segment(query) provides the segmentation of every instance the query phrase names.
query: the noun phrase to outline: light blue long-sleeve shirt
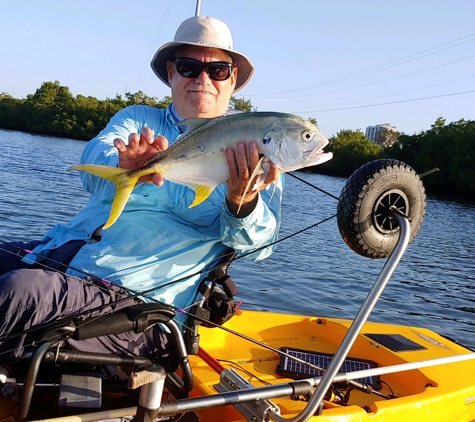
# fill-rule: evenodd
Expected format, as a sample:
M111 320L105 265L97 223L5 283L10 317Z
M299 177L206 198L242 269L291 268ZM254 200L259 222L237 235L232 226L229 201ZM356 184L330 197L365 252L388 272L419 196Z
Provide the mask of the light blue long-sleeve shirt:
M276 241L280 224L280 207L283 184L283 176L278 180L276 189L261 192L255 210L245 218L235 218L228 210L226 204L226 184L219 185L206 201L195 207L189 208L194 199L194 191L184 186L166 181L162 187L151 184L138 184L134 189L122 213L116 223L102 232L102 240L95 242L90 240L92 233L107 221L116 187L109 181L84 173L79 173L84 185L92 195L85 207L67 224L60 224L51 229L34 252L43 255L71 240L82 239L88 241L75 256L70 265L98 277L104 278L138 292L158 288L151 294L154 298L181 308L186 308L194 302L199 280L204 277L195 273L213 266L229 246L242 255ZM118 112L101 133L88 143L81 157L81 163L90 163L114 166L118 165L118 151L113 145L114 138L122 138L126 143L130 133L139 133L143 127L151 127L156 137L159 133L173 143L180 133L170 109L162 110L147 106L132 106ZM247 256L252 260L263 259L272 253L272 246ZM160 289L159 286L181 279L181 281ZM69 269L68 273L82 277L86 276Z

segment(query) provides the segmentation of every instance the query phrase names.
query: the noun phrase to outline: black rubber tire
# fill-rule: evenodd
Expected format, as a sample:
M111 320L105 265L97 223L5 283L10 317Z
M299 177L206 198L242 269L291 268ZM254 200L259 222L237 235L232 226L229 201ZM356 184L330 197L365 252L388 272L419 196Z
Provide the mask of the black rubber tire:
M400 161L392 159L378 159L363 165L350 176L340 194L337 209L337 220L341 236L348 246L360 255L371 258L388 258L394 249L399 238L399 226L396 220L388 215L389 208L392 204L409 218L411 231L410 242L414 239L418 232L424 219L426 202L425 189L417 173L408 165Z

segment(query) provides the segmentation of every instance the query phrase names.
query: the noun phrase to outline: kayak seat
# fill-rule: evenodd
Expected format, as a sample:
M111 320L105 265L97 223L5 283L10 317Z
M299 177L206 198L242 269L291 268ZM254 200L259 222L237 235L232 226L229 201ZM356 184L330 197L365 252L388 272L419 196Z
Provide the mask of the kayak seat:
M46 325L34 333L29 334L30 339L34 335L31 343L35 346L24 354L20 362L28 364L24 373L23 389L17 413L17 421L23 421L27 419L36 384L42 367L49 367L41 371L41 376L46 372L50 378L52 366L59 374L60 381L52 381L51 384L59 385L60 395L58 403L61 406L88 407L101 408L102 384L105 372L104 367L119 367L123 369L122 374L138 373L152 367L162 367L166 373L165 386L177 398L186 398L193 387L193 378L184 337L173 319L175 311L166 305L159 303L142 303L123 309L116 313L83 320L65 320ZM158 323L165 325L172 334L174 342L174 351L172 356L153 359L137 356L84 352L76 351L58 347L58 340L74 339L81 340L131 331L139 333ZM126 378L117 380L114 375L110 381L118 389L128 395ZM175 372L179 366L181 377Z

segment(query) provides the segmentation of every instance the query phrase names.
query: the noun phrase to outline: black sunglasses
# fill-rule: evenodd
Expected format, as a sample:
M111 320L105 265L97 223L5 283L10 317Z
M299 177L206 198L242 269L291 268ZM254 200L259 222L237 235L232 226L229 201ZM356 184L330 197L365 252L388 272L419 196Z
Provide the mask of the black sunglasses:
M195 59L178 57L173 60L176 66L177 71L182 77L189 78L197 78L205 70L211 80L222 81L226 80L230 77L235 66L233 63L223 62L215 61L217 62L210 62L204 63Z

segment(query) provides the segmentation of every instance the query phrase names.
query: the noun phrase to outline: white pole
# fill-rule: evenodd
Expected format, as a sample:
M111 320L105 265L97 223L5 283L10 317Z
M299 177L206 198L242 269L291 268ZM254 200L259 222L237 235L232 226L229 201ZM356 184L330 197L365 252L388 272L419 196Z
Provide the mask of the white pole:
M341 382L347 380L363 378L373 376L418 369L435 366L471 360L475 360L475 353L467 353L469 354L451 356L423 361L412 362L383 367L374 368L366 370L362 370L338 375L333 379L333 382ZM130 408L119 409L93 413L40 420L35 422L91 422L99 420L115 419L136 414L136 407L128 407ZM300 381L307 381L314 385L318 384L321 379L311 378ZM262 387L256 390L256 398L260 394L259 390L265 391L266 387ZM196 399L188 399L191 401Z
M202 0L197 0L195 14L195 16L199 16L200 15L201 1Z
M340 382L346 380L352 380L356 379L382 375L391 373L408 371L411 370L415 370L427 367L435 366L459 362L471 360L475 360L475 353L468 353L468 354L445 357L423 361L419 361L383 367L373 368L365 370L356 371L338 375L334 378L334 382Z

